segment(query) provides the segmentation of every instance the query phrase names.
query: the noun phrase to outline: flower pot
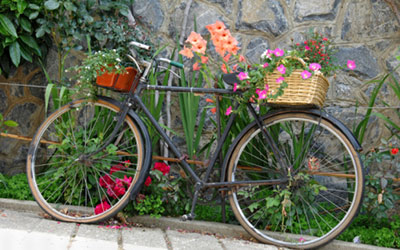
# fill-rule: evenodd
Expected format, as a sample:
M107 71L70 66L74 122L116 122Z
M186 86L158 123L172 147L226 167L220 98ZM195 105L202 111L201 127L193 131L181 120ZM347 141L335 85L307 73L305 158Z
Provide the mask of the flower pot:
M136 69L132 67L126 67L126 72L122 74L118 74L107 72L97 77L96 82L97 85L102 87L114 89L113 90L124 92L128 92L129 91L137 73Z

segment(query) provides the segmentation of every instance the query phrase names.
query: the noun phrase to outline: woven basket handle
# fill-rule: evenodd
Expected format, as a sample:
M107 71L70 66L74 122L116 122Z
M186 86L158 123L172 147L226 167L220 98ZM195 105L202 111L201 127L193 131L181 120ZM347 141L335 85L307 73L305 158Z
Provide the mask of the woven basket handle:
M305 61L301 58L293 56L288 56L281 58L278 62L277 64L279 65L280 64L282 60L287 59L293 59L299 61L305 68L306 66L306 65Z

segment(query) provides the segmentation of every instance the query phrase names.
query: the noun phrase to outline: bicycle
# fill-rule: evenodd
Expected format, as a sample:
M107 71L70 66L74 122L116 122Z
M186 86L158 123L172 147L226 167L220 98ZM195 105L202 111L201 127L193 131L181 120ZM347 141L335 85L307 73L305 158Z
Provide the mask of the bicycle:
M227 195L234 215L248 233L261 242L293 248L313 248L326 244L340 234L350 223L360 208L364 186L362 163L358 153L362 149L354 136L340 121L318 109L278 109L260 117L250 102L246 105L253 120L240 133L232 143L222 163L220 182L208 181L225 140L238 114L232 113L208 164L204 177L200 178L193 170L187 160L143 103L139 94L145 91L164 91L224 95L239 95L240 91L235 92L230 88L203 88L151 85L147 83L150 70L157 67L160 61L182 69L182 64L163 58L155 58L149 62L144 62L144 69L139 72L122 102L101 95L93 100L82 99L73 101L57 110L47 118L39 128L31 143L27 159L27 174L30 188L39 206L50 215L58 220L81 223L93 223L112 217L133 199L142 187L149 172L152 159L151 139L144 121L137 110L154 126L187 173L195 182L191 211L184 219L193 219L195 206L200 192L205 189L214 188ZM224 75L226 83L233 84L232 75ZM148 50L147 45L134 42L130 44Z

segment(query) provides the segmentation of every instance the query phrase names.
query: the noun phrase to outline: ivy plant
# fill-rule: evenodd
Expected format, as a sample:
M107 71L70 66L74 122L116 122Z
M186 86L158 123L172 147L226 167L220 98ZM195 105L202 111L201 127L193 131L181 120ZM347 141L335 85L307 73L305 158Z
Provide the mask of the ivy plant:
M0 0L0 60L1 58L0 67L0 73L8 73L10 66L11 66L9 62L18 67L23 60L33 62L35 56L42 57L43 53L36 38L34 33L36 25L35 20L40 17L38 10L39 8L39 4L43 1L37 0Z

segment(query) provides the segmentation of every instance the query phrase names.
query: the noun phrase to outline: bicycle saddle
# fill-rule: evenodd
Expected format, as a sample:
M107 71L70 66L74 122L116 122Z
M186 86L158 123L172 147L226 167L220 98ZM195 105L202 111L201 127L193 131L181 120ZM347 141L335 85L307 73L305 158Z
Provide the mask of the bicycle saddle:
M237 73L230 73L226 74L223 74L222 77L225 83L232 86L235 84L233 83L238 83L239 81L239 79L237 77Z

